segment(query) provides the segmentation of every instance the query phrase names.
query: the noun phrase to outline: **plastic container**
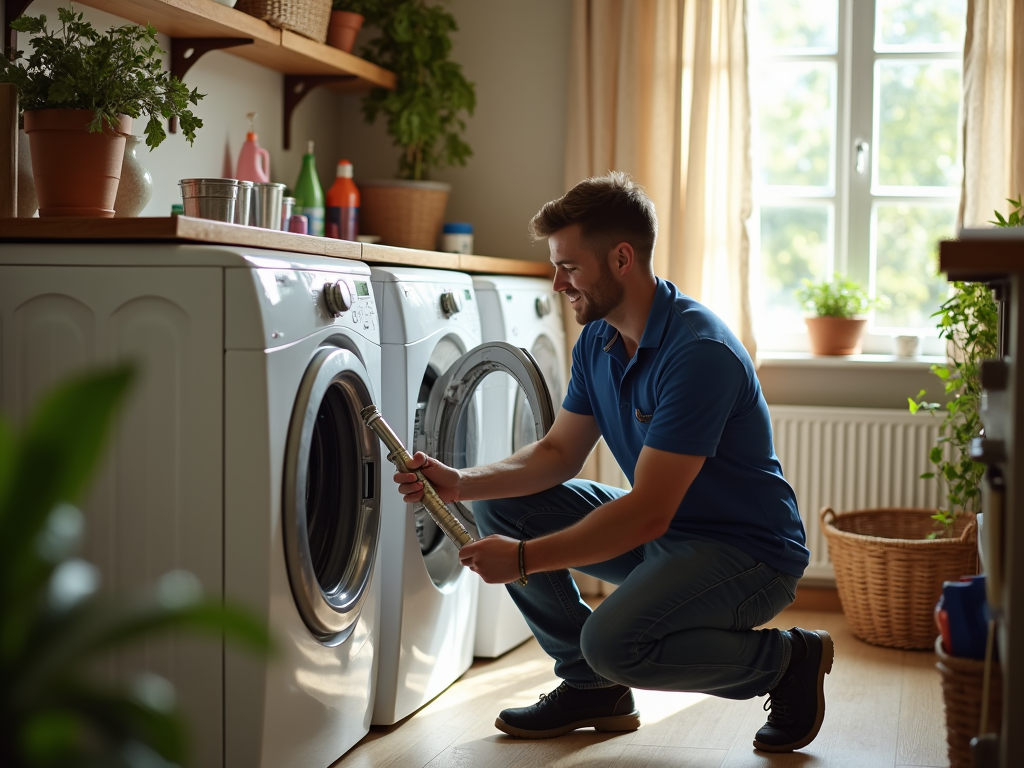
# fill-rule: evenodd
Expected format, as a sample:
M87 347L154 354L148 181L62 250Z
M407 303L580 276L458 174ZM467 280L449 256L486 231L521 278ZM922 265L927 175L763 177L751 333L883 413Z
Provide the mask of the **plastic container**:
M248 113L250 124L250 129L247 133L245 141L240 151L236 169L236 177L240 180L265 183L270 181L270 159L269 152L258 144L258 137L254 130L254 119L257 113Z
M353 180L353 167L350 161L342 160L337 163L335 180L326 195L326 219L325 232L328 237L354 241L358 238L358 220L360 201L359 191Z
M281 230L287 230L287 229L295 208L295 198L291 196L285 195L282 199L282 204L281 215L282 223Z
M300 234L308 234L308 221L305 215L301 214L294 214L289 218L289 222L287 231Z
M293 213L306 215L309 222L309 235L324 236L325 203L323 191L319 181L315 165L314 142L309 140L307 153L304 155L302 167L294 188L295 205Z
M462 222L450 222L443 225L440 250L444 252L462 254L473 254L473 228L471 224Z

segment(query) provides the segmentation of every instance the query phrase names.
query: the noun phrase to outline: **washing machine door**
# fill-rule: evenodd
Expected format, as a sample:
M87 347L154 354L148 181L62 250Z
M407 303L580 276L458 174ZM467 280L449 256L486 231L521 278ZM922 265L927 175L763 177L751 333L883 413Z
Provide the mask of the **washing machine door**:
M556 416L565 393L564 374L559 354L552 339L547 335L541 334L536 339L530 351L531 355L544 378L553 402L553 412ZM537 432L537 425L534 411L524 388L518 386L515 390L512 420L512 453L536 441L543 435Z
M360 410L373 402L367 372L359 358L348 350L324 346L314 355L303 376L291 417L286 448L283 509L284 546L289 580L298 611L311 634L325 645L338 645L351 634L368 593L380 532L379 476L380 468L379 440L360 418Z
M415 447L451 466L459 466L466 454L467 435L478 434L475 464L482 464L500 460L510 454L512 424L509 417L513 395L521 392L524 403L517 418L529 423L529 431L539 439L551 428L555 413L545 378L537 362L528 351L504 342L491 342L476 347L454 362L437 380L430 393ZM421 544L432 541L433 546L423 546L423 555L432 578L438 586L461 573L456 549L444 535L420 535ZM474 537L478 536L470 505L456 502L453 510ZM418 525L437 527L430 521L417 521Z

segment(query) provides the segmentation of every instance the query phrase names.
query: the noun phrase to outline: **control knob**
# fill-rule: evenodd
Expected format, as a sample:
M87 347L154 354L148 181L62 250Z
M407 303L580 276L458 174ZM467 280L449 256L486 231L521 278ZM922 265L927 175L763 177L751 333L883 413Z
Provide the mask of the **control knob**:
M339 280L333 283L325 283L323 290L326 308L329 314L333 317L337 317L351 308L352 304L352 293L348 285L345 281Z
M549 298L546 296L541 296L536 299L535 308L538 317L542 318L551 313L551 306Z
M440 303L442 311L446 317L450 317L462 310L462 302L456 291L446 291L441 294Z

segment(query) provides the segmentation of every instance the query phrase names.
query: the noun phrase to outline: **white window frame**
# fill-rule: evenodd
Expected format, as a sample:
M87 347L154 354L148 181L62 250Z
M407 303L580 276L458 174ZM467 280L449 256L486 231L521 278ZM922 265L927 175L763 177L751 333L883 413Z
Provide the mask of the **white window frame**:
M832 194L798 188L768 187L754 178L754 206L751 231L752 274L760 275L759 221L762 208L795 204L811 205L831 202L834 207L832 231L828 234L833 243L833 273L842 273L862 283L874 295L874 207L877 202L918 204L958 203L960 188L888 188L871 184L877 173L876 152L879 118L875 84L876 62L952 60L962 65L962 51L903 52L896 50L875 50L875 0L838 0L837 50L835 54L816 53L800 54L783 53L764 57L774 62L835 61L837 74L835 144ZM922 334L921 355L944 355L946 343L929 331L905 331L896 329L882 333L874 333L873 316L863 342L865 354L893 354L894 336L902 332ZM772 329L770 334L757 327L759 349L770 352L809 352L809 343L805 329ZM864 174L856 173L857 148L862 142L868 145L867 169Z

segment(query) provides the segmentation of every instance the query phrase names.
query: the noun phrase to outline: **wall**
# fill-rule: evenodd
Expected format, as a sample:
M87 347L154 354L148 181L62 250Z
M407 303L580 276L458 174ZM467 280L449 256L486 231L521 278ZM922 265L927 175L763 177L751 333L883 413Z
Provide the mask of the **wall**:
M282 149L283 75L221 51L213 51L202 57L186 74L185 83L208 95L193 111L205 121L192 147L179 134L170 134L161 146L151 152L143 147L140 158L154 178L153 196L141 216L167 216L172 204L181 202L178 180L182 178L231 176L248 127L246 113L255 110L260 144L271 153L271 179L291 185L296 181L307 138L315 141L320 177L327 180L333 173L334 159L339 151L338 114L340 106L338 93L322 89L313 91L294 112L292 128L293 148L287 152ZM76 4L75 8L100 31L126 22L122 19ZM45 15L52 30L57 20L57 8L68 4L55 0L37 0L28 7L28 15ZM135 121L132 133L143 136L147 117ZM28 35L19 35L19 50L29 50ZM161 34L158 41L165 51L170 51L170 40Z
M476 85L477 105L475 114L467 120L466 140L475 153L466 168L441 170L431 177L454 185L446 216L447 221L468 221L475 226L475 251L481 255L540 260L548 259L546 243L532 244L525 233L528 221L543 203L564 193L563 176L571 10L573 4L559 0L524 0L514 3L497 0L453 0L446 4L460 27L453 37L453 59L461 64L467 78ZM399 153L387 137L382 120L370 127L363 122L357 95L343 95L339 122L341 151L354 163L356 179L395 176ZM356 48L369 38L365 32L361 34Z

